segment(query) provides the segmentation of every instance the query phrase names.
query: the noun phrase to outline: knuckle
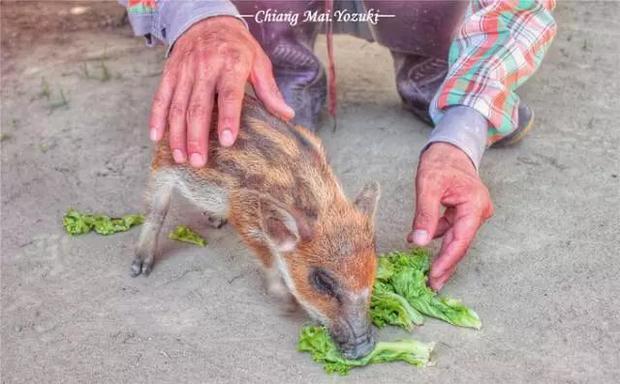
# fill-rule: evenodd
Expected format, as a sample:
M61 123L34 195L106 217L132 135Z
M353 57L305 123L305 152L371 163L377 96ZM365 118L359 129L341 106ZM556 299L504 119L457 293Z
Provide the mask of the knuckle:
M164 79L172 77L174 73L175 73L178 66L178 64L176 59L174 56L166 60L162 73L162 79Z
M273 69L273 65L271 61L266 54L262 53L257 57L257 60L265 71L272 73Z
M198 80L209 88L212 88L214 84L217 77L218 72L218 65L216 61L211 60L209 61L205 61L204 64L199 65L196 74L197 81Z
M192 152L197 151L201 151L203 146L202 145L203 141L197 138L193 137L187 140L188 151Z
M485 213L485 220L489 219L494 215L495 211L494 204L493 206L492 202L489 202L489 204Z
M201 49L199 53L198 54L198 59L202 62L203 62L202 66L207 66L214 61L217 60L217 56L214 56L210 50L206 49Z
M185 133L183 130L177 129L171 129L169 133L169 139L170 147L173 149L179 149L184 150L185 146Z
M160 82L160 87L171 87L175 82L177 78L177 65L166 65L162 73L162 76Z
M418 210L416 217L416 222L419 223L425 223L429 222L433 219L433 215L429 209L425 207L420 207Z
M236 75L239 75L248 72L248 61L245 56L237 50L231 50L225 55L225 59L224 67L226 72Z
M207 113L206 107L207 106L202 103L197 103L190 105L187 111L188 119L192 120L204 117Z
M417 180L420 185L429 185L427 186L439 185L440 181L441 181L442 177L441 173L437 171L430 167L421 167L418 172L417 176Z
M183 61L187 60L191 60L195 53L194 49L190 48L185 50L181 53L182 59Z
M227 39L221 38L215 38L211 41L211 45L216 52L222 57L226 57L233 52L237 50L236 46L237 45Z
M279 88L275 82L276 81L272 81L271 84L270 88L271 92L280 98L284 98L283 97L281 93Z
M221 90L219 95L222 99L223 102L227 104L231 104L238 103L242 98L243 93L238 90L237 88L233 87L227 87L222 90Z
M487 208L491 202L490 195L488 190L485 185L480 182L473 183L468 183L464 188L463 192L470 196L469 200L482 212L487 210Z
M182 150L184 149L182 136L171 131L170 134L169 143L172 150L178 149Z
M166 101L162 95L158 94L156 94L153 99L152 105L153 109L162 110L163 110L167 107L166 102Z
M186 110L185 105L179 102L174 102L170 105L169 114L170 118L172 119L176 119L184 117Z
M268 90L274 95L275 95L280 98L284 98L283 97L277 84L275 80L276 79L271 78L268 82Z

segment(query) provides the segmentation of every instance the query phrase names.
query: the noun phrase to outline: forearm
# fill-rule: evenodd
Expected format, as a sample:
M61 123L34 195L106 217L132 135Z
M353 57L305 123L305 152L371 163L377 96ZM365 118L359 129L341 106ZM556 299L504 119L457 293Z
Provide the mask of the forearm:
M147 40L147 44L152 45L161 42L171 47L181 34L198 21L205 19L209 17L227 15L236 17L242 20L235 6L228 0L196 0L192 1L178 0L117 0L126 7L135 36L144 36Z
M556 2L550 1L503 1L478 0L471 3L468 11L453 43L449 60L450 68L445 81L431 103L430 113L436 124L440 125L447 112L460 105L474 109L488 121L487 144L491 144L512 132L517 126L519 98L514 91L536 71L542 61L544 55L556 32L556 25L550 13ZM442 128L442 136L450 136L453 140L460 135L461 125L456 122L453 128Z

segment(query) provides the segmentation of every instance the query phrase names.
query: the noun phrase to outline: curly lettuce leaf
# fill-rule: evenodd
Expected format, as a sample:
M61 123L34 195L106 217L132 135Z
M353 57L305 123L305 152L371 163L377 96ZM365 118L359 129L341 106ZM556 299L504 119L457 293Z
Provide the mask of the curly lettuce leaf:
M434 343L425 343L414 340L402 340L390 342L378 342L372 352L363 358L356 360L345 359L340 352L324 327L312 326L305 326L301 331L298 346L299 351L310 353L314 361L322 364L327 373L336 373L340 375L347 375L351 368L365 366L369 364L397 361L403 361L415 366L420 367L429 365L431 353L434 347Z
M406 252L392 252L380 257L376 283L374 289L377 293L377 297L373 297L370 303L375 302L375 307L382 310L376 313L370 312L374 323L383 325L387 324L401 326L410 330L410 324L400 316L395 316L394 313L405 313L408 309L404 306L397 308L398 303L392 296L388 304L385 292L390 292L405 299L413 308L422 314L442 320L454 325L479 329L481 326L481 322L477 314L471 309L466 307L458 300L439 296L427 286L427 277L430 265L430 254L428 250L421 248L416 248ZM385 311L385 307L395 307L391 312Z
M127 231L132 227L143 223L144 219L143 215L137 214L126 215L119 218L114 218L104 215L84 214L70 208L63 218L63 225L67 233L73 236L88 233L94 230L97 233L103 235L110 235L115 233Z
M204 247L207 243L205 239L197 233L192 230L188 227L184 225L178 225L173 231L169 233L168 237L171 239L192 244L202 247Z
M424 318L416 309L411 306L405 298L393 292L392 288L385 283L379 281L375 283L370 305L370 313L373 324L378 327L382 328L387 325L393 325L402 327L411 332L415 326L423 324Z

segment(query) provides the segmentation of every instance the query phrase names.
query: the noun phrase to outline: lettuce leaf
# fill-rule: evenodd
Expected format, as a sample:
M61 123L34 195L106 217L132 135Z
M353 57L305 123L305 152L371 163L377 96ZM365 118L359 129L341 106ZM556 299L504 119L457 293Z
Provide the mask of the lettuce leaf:
M402 340L390 342L378 342L372 352L363 358L356 360L345 359L340 352L324 327L312 326L305 326L301 331L298 346L299 351L304 352L309 352L315 362L321 363L327 373L336 373L340 375L346 375L353 368L375 363L398 361L403 361L418 367L423 367L429 365L431 353L434 347L434 343L425 343L414 340Z
M207 244L206 240L197 233L192 230L188 227L184 225L178 225L173 232L170 232L168 236L171 239L179 241L193 244L198 246L203 247Z
M466 307L458 300L439 296L427 286L427 277L430 266L430 253L427 249L416 248L406 252L391 252L380 257L377 275L371 305L379 310L370 313L374 324L380 327L389 324L411 329L411 324L422 324L419 320L415 321L409 309L399 301L395 299L393 295L399 296L419 313L440 319L454 325L479 329L482 325L478 316L472 309ZM386 291L394 294L387 296Z
M392 288L385 283L379 281L374 284L373 294L371 298L370 313L373 324L379 328L382 328L387 325L393 325L402 327L409 331L413 330L414 326L423 324L424 319L421 313L411 306L405 298L393 292Z
M115 233L127 231L132 227L143 223L144 219L143 215L137 214L126 215L120 218L114 218L104 215L84 214L70 208L63 218L63 224L67 233L73 236L88 233L94 230L97 233L103 235L110 235Z

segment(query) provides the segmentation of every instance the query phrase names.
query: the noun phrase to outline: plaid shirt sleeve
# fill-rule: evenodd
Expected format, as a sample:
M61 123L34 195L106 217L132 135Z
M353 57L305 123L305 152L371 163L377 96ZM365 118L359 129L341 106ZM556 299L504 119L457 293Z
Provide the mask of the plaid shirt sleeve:
M146 37L148 45L154 45L160 42L169 45L168 52L179 36L195 23L208 17L226 15L234 16L245 22L240 16L235 6L228 0L117 0L127 8L128 17L135 35Z
M439 122L448 107L462 105L473 108L488 120L490 126L487 136L487 144L491 144L508 135L516 129L518 122L518 111L519 98L514 90L524 82L536 71L556 33L556 24L551 14L556 0L472 0L450 49L448 75L431 103L430 113L435 123Z

